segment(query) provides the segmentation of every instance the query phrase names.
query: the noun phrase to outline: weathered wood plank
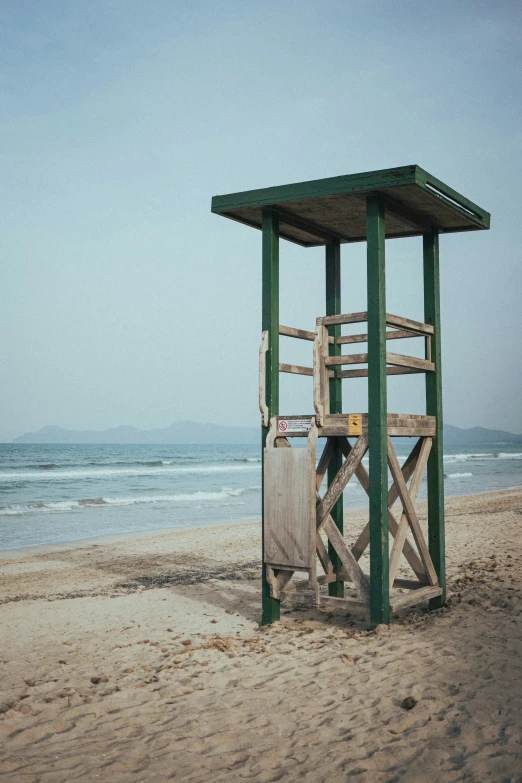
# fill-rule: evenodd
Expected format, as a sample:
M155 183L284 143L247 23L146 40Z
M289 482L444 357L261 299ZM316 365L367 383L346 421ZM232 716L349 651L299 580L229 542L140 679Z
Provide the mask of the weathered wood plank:
M292 566L291 572L286 565L279 564L275 563L270 563L275 572L288 571L291 575L294 572L300 572L309 573L310 570L309 567L297 566Z
M327 471L329 465L335 450L335 441L331 438L327 438L327 441L317 467L316 472L316 489L319 490L321 486Z
M402 425L400 426L389 425L388 430L389 437L435 437L436 431L435 425L423 424L413 424L409 426ZM346 424L328 424L319 428L320 433L320 437L344 437L352 435ZM297 433L292 433L291 436L297 436ZM363 426L362 431L368 431Z
M386 324L387 326L403 328L423 334L433 334L434 330L433 326L431 324L420 322L410 319L388 313L386 313Z
M279 335L286 336L313 342L315 339L316 333L311 331L301 329L282 325L279 325ZM329 337L329 343L334 343L334 337ZM416 336L415 334L410 336Z
M334 567L332 561L318 531L316 534L316 549L317 555L326 574L334 574Z
M278 600L280 600L282 590L290 580L293 574L293 571L287 570L278 570L277 574L271 564L266 564L266 576L270 586L270 592L272 597Z
M436 597L442 596L443 591L441 587L437 585L438 586L429 586L414 590L407 594L400 596L392 597L391 610L395 612L401 609L421 603L426 602Z
M262 426L268 429L269 423L269 409L266 403L266 355L269 347L268 340L269 331L265 329L262 333L262 339L259 350L259 407L262 417Z
M426 582L427 577L423 564L413 546L406 539L403 550L404 555L419 580ZM397 533L398 525L391 510L398 497L395 481L388 492L388 528L394 537ZM352 548L352 552L358 561L370 542L369 523L367 523ZM406 481L411 477L417 461L421 445L419 440L415 445L403 466L402 470ZM357 470L356 475L364 490L369 494L369 476L362 463ZM350 451L351 447L348 441L344 441L345 455Z
M313 342L315 339L315 332L300 329L286 326L279 324L279 334L283 336L287 336L295 338L309 341Z
M308 450L287 448L265 448L264 493L265 529L264 534L265 562L290 567L310 567L310 519L312 498L309 487L311 466ZM313 545L315 554L315 533Z
M341 335L336 338L336 343L340 345L344 344L363 343L368 342L368 334L345 335ZM397 339L403 339L419 337L420 335L407 330L386 331L386 340Z
M340 379L347 378L368 377L368 368L360 368L362 369L335 371L335 376ZM390 366L386 368L386 375L418 374L425 372L425 370L403 367Z
M314 408L316 412L317 420L317 425L322 426L324 415L330 412L329 391L329 383L330 373L325 364L325 359L328 353L328 332L326 327L322 323L322 319L317 319L317 331L316 338L314 342L313 359L314 370L313 379Z
M428 422L431 424L435 423L435 417L422 414L393 413L389 412L387 416L389 424L399 422L397 421ZM361 417L361 421L366 428L368 420L368 413L361 413L351 412L336 415L332 414L325 415L325 423L329 423L338 421L342 421L346 419L350 416L357 416ZM296 418L305 418L305 415L292 417L292 416L284 417L289 419Z
M351 364L362 364L368 361L368 353L363 353L361 354L357 354L333 356L326 357L324 361L326 366L348 365Z
M366 322L368 314L366 310L365 312L361 312L348 314L337 314L321 318L322 323L326 326Z
M386 352L386 360L387 364L392 365L416 369L422 370L428 372L433 372L435 368L434 363L425 359L394 353Z
M407 515L403 512L399 524L390 555L389 575L391 588L393 585L397 569L409 528ZM422 481L432 444L432 438L425 438L422 442L418 459L415 468L409 489L410 498L413 504L415 503Z
M281 372L300 375L313 376L314 372L313 367L308 367L290 364L279 363L279 371Z
M285 594L292 592L299 591L305 591L310 589L310 582L308 578L303 580L299 580L288 585L282 592ZM337 577L335 573L320 575L316 578L319 585L329 584L336 581Z
M388 429L388 435L391 437L435 437L435 425L421 424L411 424L413 425L393 426Z
M368 580L352 553L334 522L329 515L323 526L325 532L336 551L343 566L345 571L349 574L351 580L355 585L360 596L365 602L369 603L370 597L370 585Z
M437 576L421 529L418 520L415 509L411 500L406 483L397 458L391 439L388 438L388 464L404 510L406 515L422 561L426 571L429 583L432 585L437 585Z
M266 564L265 567L266 579L271 587L277 589L278 587L277 583L277 579L273 568L270 564Z
M426 581L421 582L417 580L397 578L394 580L393 587L396 588L414 590L420 589L429 586ZM338 576L338 578L342 579L343 581L351 583L351 579L349 575L345 570L341 570ZM335 575L331 575L332 579Z
M388 434L391 436L400 436L417 437L426 436L435 437L436 423L434 417L420 416L416 415L388 414ZM343 414L338 416L330 415L325 415L322 426L320 429L320 436L337 437L345 437L351 434L348 422L350 417L355 414ZM361 431L367 431L368 423L367 414L356 414L361 416Z
M433 329L432 325L392 314L386 312L385 316L386 322L386 326L394 327L422 334L433 334ZM338 325L365 322L368 322L368 311L355 313L327 316L321 319L325 325Z
M308 485L307 490L310 501L308 517L309 545L308 555L310 566L309 576L311 585L315 592L316 600L318 602L319 594L319 586L317 582L317 541L318 533L316 527L316 477L315 473L316 461L316 448L318 433L317 427L314 421L310 431L307 444L308 466Z
M331 484L323 498L317 505L316 512L317 527L320 528L333 507L337 499L344 490L348 482L353 475L365 454L368 448L368 439L366 434L362 434L357 440L353 448L338 472L336 477Z

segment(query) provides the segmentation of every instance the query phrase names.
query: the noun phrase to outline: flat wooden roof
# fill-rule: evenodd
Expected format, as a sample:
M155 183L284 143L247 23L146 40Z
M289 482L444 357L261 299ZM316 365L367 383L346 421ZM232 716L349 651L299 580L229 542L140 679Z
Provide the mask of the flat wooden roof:
M366 241L366 197L371 194L380 194L386 202L386 238L414 237L435 230L444 233L488 229L490 225L490 214L418 166L413 165L396 168L342 176L217 196L212 199L212 212L261 230L263 209L270 208L278 213L280 222L280 237L306 247L320 246L335 240L345 243Z

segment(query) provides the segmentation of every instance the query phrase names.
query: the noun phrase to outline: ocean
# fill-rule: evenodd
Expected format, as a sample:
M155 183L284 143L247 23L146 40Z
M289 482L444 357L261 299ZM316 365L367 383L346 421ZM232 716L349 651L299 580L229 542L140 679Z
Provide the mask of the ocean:
M80 445L0 444L0 550L124 533L161 529L180 529L234 521L259 519L261 507L261 459L259 445ZM446 448L444 459L446 496L461 495L522 486L522 455L520 445L497 444L490 446ZM345 509L365 507L366 495L354 477L344 493ZM401 461L407 457L408 445L396 447ZM425 481L418 496L425 497Z

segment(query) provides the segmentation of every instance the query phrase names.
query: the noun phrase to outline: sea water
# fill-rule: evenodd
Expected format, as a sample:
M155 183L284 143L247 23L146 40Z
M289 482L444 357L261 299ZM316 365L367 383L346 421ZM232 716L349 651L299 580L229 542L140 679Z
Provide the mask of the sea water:
M0 549L53 543L107 535L161 529L180 529L234 521L259 519L261 510L261 457L259 445L80 445L0 444ZM446 496L497 490L522 485L522 450L520 445L496 444L492 446L446 448L444 458ZM344 492L345 509L365 507L367 500L364 491L354 477ZM409 451L408 445L397 445L399 459L403 462ZM425 479L418 496L425 498Z

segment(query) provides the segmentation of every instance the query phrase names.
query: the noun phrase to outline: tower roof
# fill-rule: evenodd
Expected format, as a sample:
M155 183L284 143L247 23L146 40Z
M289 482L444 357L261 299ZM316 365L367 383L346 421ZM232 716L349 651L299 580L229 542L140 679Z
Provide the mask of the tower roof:
M325 245L335 240L345 243L366 241L366 196L373 194L382 195L386 205L386 238L418 236L435 230L444 233L489 229L490 214L418 166L413 165L403 167L367 172L217 196L212 199L212 212L261 230L263 209L270 208L279 214L280 237L306 247Z

